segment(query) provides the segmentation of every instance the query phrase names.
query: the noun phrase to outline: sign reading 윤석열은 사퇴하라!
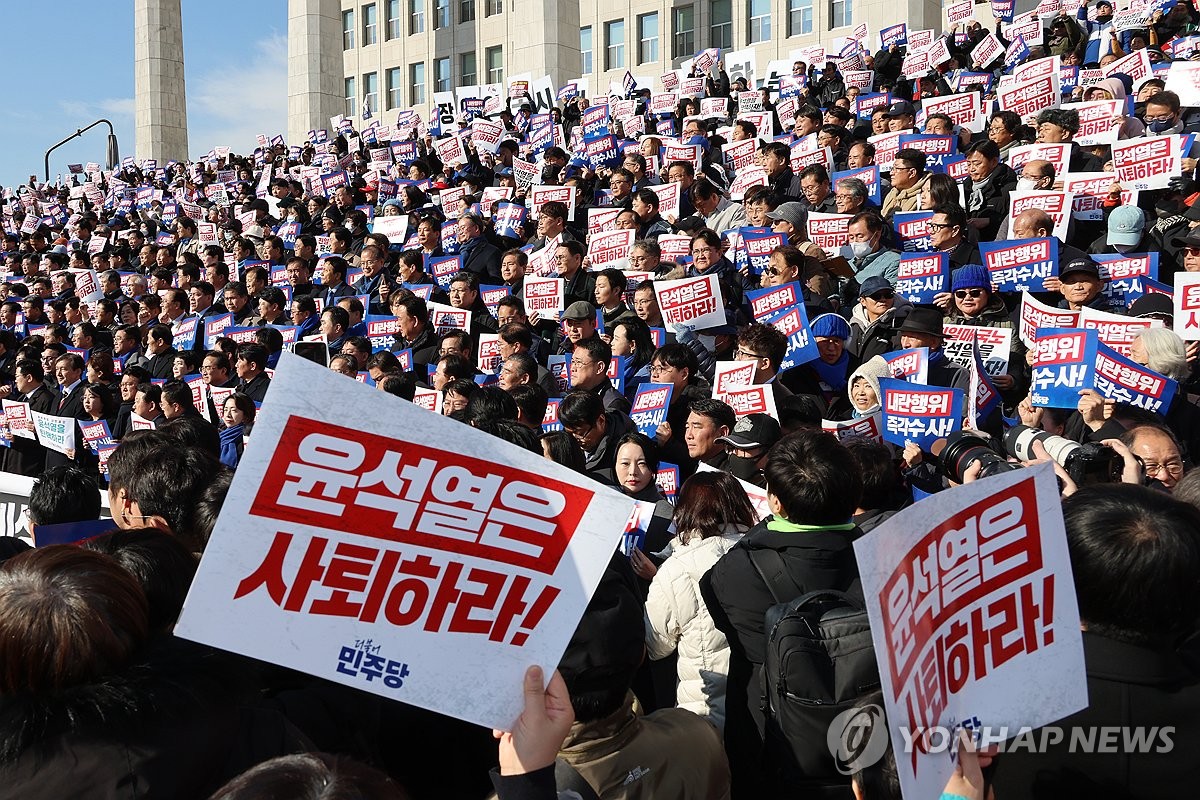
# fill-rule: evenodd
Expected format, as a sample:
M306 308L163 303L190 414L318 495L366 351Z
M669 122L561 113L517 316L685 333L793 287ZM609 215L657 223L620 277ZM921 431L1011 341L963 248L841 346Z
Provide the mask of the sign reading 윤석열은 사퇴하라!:
M286 354L256 425L255 440L273 445L247 448L177 625L178 635L486 726L507 730L521 713L523 672L533 663L553 672L630 517L634 501L513 445Z
M928 497L855 542L855 554L860 570L901 787L905 798L938 797L955 767L957 729L966 727L990 745L1070 715L1088 705L1079 616L1056 478L1051 465L1045 463L974 482Z

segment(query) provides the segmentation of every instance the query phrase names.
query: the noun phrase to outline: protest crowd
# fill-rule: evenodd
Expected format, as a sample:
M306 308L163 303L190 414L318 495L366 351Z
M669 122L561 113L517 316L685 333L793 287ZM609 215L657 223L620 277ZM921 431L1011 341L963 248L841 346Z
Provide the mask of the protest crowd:
M1028 15L994 0L984 27L970 1L948 5L944 30L865 29L809 49L783 75L730 77L722 52L708 49L648 87L627 76L605 92L576 81L542 94L523 80L362 124L338 116L301 143L264 135L246 156L220 146L192 163L74 164L65 179L4 188L0 369L3 471L35 479L22 535L0 540L0 797L194 798L342 797L899 798L907 759L891 721L874 722L897 749L849 768L827 733L840 713L875 705L932 724L963 683L945 639L902 689L880 675L902 649L888 594L881 633L858 542L939 530L962 493L983 490L974 508L1004 505L985 488L1052 468L1058 484L1040 519L1063 519L1067 583L1051 598L996 578L1017 603L1005 625L970 615L973 677L1039 650L1033 617L1073 595L1078 605L1087 700L1058 725L1169 728L1174 748L1081 752L1062 743L1022 752L962 734L943 798L1185 797L1200 733L1200 471L1189 471L1200 452L1200 14L1191 3L1046 0ZM441 443L449 454L488 434L633 502L634 512L557 667L526 674L524 712L507 734L172 634L235 475L282 446L255 426L289 360L284 351L446 419L465 437ZM998 511L955 544L939 538L911 580L943 587L997 567ZM1041 678L1030 675L1002 698L1017 710ZM286 402L322 406L324 383ZM1041 638L1042 647L1080 635L1069 625ZM329 410L348 429L363 421L345 407Z

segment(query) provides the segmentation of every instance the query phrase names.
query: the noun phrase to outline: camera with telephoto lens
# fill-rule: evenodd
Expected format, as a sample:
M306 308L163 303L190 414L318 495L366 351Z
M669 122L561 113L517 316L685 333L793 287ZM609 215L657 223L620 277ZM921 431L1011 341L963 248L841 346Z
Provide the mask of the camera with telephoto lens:
M1010 463L993 449L992 443L988 439L973 431L959 431L936 441L931 446L931 453L937 458L941 473L950 480L959 484L963 483L963 475L970 466L978 461L982 464L979 478L984 478L1020 468L1020 464Z
M1034 442L1041 441L1048 455L1064 469L1077 486L1093 484L1119 482L1123 467L1123 458L1109 446L1093 442L1081 444L1072 440L1023 425L1012 427L1005 435L1004 442L1006 450L1021 461L1029 461L1036 458L1033 452Z

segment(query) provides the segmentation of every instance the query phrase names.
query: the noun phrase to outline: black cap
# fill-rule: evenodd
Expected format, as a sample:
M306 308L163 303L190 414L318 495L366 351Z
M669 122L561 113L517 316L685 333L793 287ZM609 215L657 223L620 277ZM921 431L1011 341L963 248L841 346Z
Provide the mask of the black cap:
M916 113L913 105L909 101L902 100L891 103L884 115L888 117L898 117L908 115L915 116Z
M774 445L781 437L781 428L779 422L769 415L764 413L753 413L738 419L731 433L726 436L719 438L715 441L726 443L738 449L747 449L768 448Z

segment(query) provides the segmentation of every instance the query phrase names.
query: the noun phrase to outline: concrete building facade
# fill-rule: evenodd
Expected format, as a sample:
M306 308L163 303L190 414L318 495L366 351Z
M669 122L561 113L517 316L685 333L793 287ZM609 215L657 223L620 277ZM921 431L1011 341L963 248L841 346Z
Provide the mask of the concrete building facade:
M170 160L185 161L188 157L188 144L181 5L180 0L135 0L134 40L135 102L135 154L138 159L152 158L163 164Z
M772 60L790 59L797 50L849 36L855 26L865 22L871 31L870 48L875 49L879 29L906 20L910 29L941 28L945 15L939 0L629 0L565 0L340 0L340 45L343 56L342 113L361 121L364 98L374 115L402 108L430 106L435 92L476 84L503 83L515 75L550 76L557 87L578 76L587 78L591 92L603 92L626 72L655 81L704 48L719 47L724 51L754 51L760 77Z
M310 130L328 128L330 117L343 113L341 23L340 0L288 0L288 117L287 138L288 142L304 142Z
M557 84L580 74L579 9L578 3L536 0L341 0L339 46L343 59L340 113L362 121L365 103L374 117L382 113L385 120L394 121L396 109L430 107L436 92L452 91L454 87L503 83L516 74L527 74L535 78L550 74Z

